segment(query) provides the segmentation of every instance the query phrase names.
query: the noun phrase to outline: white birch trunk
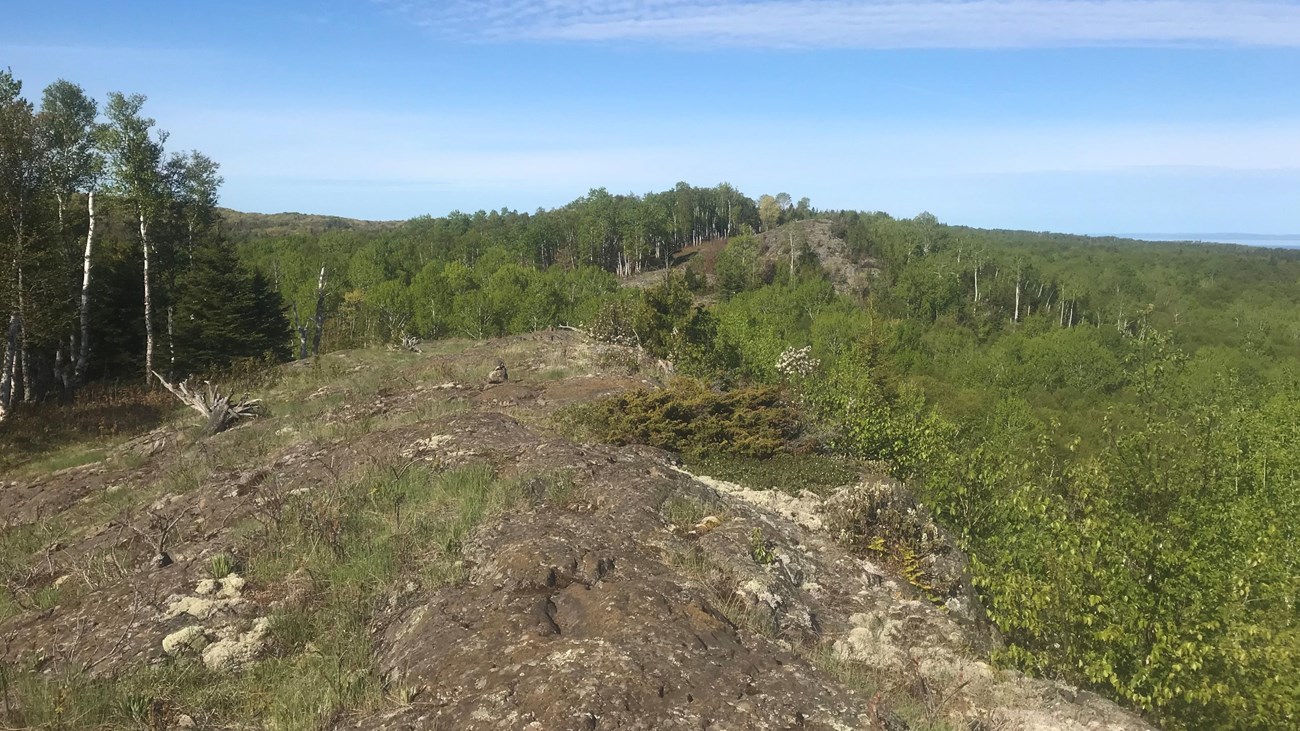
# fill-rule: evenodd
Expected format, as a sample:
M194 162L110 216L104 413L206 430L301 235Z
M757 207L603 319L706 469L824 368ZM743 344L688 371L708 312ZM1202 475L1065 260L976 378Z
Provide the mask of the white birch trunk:
M795 274L795 245L793 239L793 234L792 230L789 234L790 258L790 275L791 285L793 286Z
M31 362L25 328L26 314L24 292L24 278L22 266L17 269L17 282L18 286L17 297L19 316L19 361L17 375L15 379L15 389L25 403L34 402L34 395L31 388Z
M21 319L17 313L11 313L4 350L3 361L0 365L0 421L4 420L11 411L14 382L14 373L19 333L21 329Z
M80 336L79 351L75 354L76 362L73 375L75 383L82 383L88 366L90 336L89 335L89 299L92 271L92 256L96 219L94 204L94 191L89 191L87 204L89 219L83 263L83 272L79 314L80 324Z
M145 311L144 315L146 339L145 370L146 384L151 383L150 376L153 371L155 341L152 320L152 302L150 280L150 251L147 224L143 209L139 213L139 230L143 253L143 270L144 304Z
M299 351L298 360L304 360L308 357L309 351L309 344L308 337L309 329L306 323L300 319L299 311L295 302L293 306L294 328L299 341Z
M174 321L174 313L173 308L170 304L167 308L167 331L169 354L169 377L174 377L175 369Z
M326 267L322 266L319 276L314 319L313 354L319 357L320 351L320 347L323 329L324 311L324 302L326 278Z
M62 344L56 346L53 369L53 374L55 382L66 388L68 381L68 367L66 354Z
M20 337L21 349L21 366L18 372L17 384L24 403L31 403L35 400L32 388L32 381L30 372L31 366L30 353L27 344L25 331L25 327Z
M1017 277L1015 291L1015 309L1013 317L1014 322L1018 323L1020 319L1020 310L1021 288L1020 274L1017 271Z

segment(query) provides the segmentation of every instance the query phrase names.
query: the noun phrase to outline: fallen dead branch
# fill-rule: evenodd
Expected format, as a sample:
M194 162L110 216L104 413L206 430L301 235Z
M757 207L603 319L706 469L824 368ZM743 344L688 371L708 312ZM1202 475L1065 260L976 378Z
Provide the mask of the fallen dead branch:
M261 412L261 402L257 399L249 399L247 394L236 400L233 393L221 393L217 386L205 381L201 389L191 390L185 381L175 384L170 383L154 370L153 374L162 385L182 402L208 419L204 434L209 435L223 431L233 426L239 421L257 417Z

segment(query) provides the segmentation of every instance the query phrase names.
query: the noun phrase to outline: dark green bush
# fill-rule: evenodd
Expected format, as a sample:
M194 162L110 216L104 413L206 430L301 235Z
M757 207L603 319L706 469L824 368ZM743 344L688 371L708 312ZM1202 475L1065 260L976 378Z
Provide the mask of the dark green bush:
M710 390L698 380L682 378L673 381L664 389L633 391L570 411L569 420L582 424L589 436L615 444L645 444L695 457L711 454L727 454L754 457L768 457L784 450L800 433L800 416L781 388L773 386L746 387L723 391Z
M754 489L773 489L794 494L806 489L818 494L827 494L836 488L855 483L861 479L862 465L852 460L834 456L812 453L777 454L765 459L759 459L731 454L712 454L689 460L687 466L692 472L738 483Z

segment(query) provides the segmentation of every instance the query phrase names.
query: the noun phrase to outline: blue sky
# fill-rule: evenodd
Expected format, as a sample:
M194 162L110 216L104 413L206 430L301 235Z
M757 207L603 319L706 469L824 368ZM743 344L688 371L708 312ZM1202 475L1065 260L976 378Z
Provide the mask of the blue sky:
M111 89L148 94L147 112L171 133L170 148L203 150L224 166L223 204L243 210L316 212L368 218L398 218L460 210L552 207L602 185L615 192L647 192L684 180L704 186L727 180L752 196L783 190L823 208L882 210L905 217L927 209L948 223L1086 233L1174 231L1300 233L1300 0L702 0L354 0L350 2L93 2L46 0L9 8L0 35L0 66L10 66L32 97L57 77L73 80L101 99Z

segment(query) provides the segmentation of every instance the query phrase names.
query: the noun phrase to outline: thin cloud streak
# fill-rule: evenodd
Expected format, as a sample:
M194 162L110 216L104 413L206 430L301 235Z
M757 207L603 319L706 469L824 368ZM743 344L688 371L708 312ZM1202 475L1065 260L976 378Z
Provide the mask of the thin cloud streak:
M874 176L1014 174L1180 167L1249 170L1300 169L1300 145L1294 133L1300 120L1284 119L1226 123L1064 123L1027 125L989 125L817 120L755 120L742 116L718 118L715 125L701 125L692 117L662 117L649 122L615 116L592 116L577 122L562 114L538 114L511 120L470 112L447 111L437 115L368 113L326 108L263 110L197 108L173 115L173 126L187 134L180 144L201 147L222 161L227 178L278 176L292 170L297 176L380 181L542 185L552 183L648 187L662 178L703 180L752 166L754 175L771 166L791 180L831 173L846 176L860 170ZM757 140L800 139L801 143L786 154L769 148L760 161L755 155Z
M441 37L492 42L640 42L685 46L699 43L762 48L840 48L873 49L930 48L975 49L1122 46L1207 46L1300 47L1300 3L1280 0L937 0L707 0L700 2L675 0L373 0Z

